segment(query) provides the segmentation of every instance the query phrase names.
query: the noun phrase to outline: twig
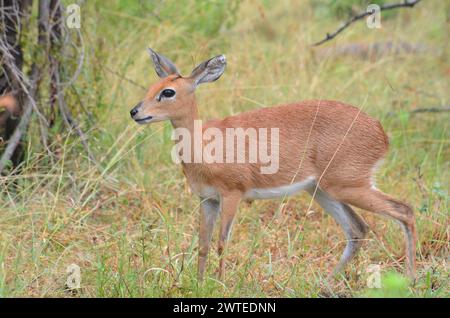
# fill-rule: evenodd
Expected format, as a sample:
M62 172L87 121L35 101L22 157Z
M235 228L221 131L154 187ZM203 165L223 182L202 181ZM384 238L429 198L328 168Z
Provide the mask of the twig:
M62 65L58 60L55 53L58 53L65 57L67 44L62 40L64 27L64 21L62 18L63 7L60 0L52 0L50 4L53 13L52 19L53 23L49 29L51 36L50 47L51 45L51 52L49 55L52 84L51 82L52 93L51 100L56 101L65 124L69 130L72 129L77 133L90 161L97 165L97 163L88 145L88 139L81 128L79 124L73 117L64 97L64 90L68 87L72 86L72 84L77 78L81 71L84 58L84 46L81 34L82 33L78 32L80 39L82 48L76 71L72 77L68 82L64 83L61 82ZM63 44L61 48L61 43Z
M313 46L318 46L332 39L347 28L353 23L370 15L374 14L374 11L366 11L358 14L352 17L348 20L340 27L336 31L332 33L327 33L325 38L320 41L313 44ZM408 0L404 0L404 2L392 4L388 4L380 6L380 11L385 11L398 8L404 7L408 7L412 8L422 0L414 0L410 1Z
M147 88L131 79L120 73L112 69L107 66L103 66L103 70L104 69L109 72L123 79L133 85L143 90L147 90Z
M443 107L438 107L424 108L420 108L410 111L410 113L424 113L429 112L433 113L442 112L446 112L450 111L450 106L445 106Z
M37 43L39 47L43 49L44 54L48 54L49 46L49 9L49 0L40 0L38 7L38 39ZM47 152L49 158L53 159L53 154L48 145L48 128L50 126L49 122L45 116L40 116L39 121L40 125L39 125L41 136L42 143ZM39 72L41 77L46 67L46 63L42 63ZM39 96L39 84L37 87L36 95ZM35 109L38 109L37 104ZM40 80L40 78L37 79Z
M0 37L0 53L2 57L2 66L7 70L6 74L11 82L16 83L16 87L19 91L23 91L25 94L29 95L27 82L26 77L23 73L17 66L14 62L16 57L12 53L16 50L9 45L7 41ZM40 112L33 98L32 105L36 113L40 119L46 123L46 119L44 115ZM39 77L36 79L39 80Z
M95 122L93 118L95 118L94 117L93 113L86 108L78 91L76 86L73 85L70 87L77 99L77 101L81 109L87 116L88 121L92 124L96 123Z
M78 29L76 29L77 34L80 42L80 49L75 45L73 45L79 53L77 67L71 78L66 82L63 82L59 84L62 86L70 86L74 83L81 73L85 58L85 47L83 37L81 31ZM69 45L71 45L71 43L65 43L65 47ZM70 37L69 32L67 36L68 37Z
M415 109L408 112L408 113L413 114L428 113L432 113L449 112L450 110L450 106L444 106L440 107L436 107L420 108ZM391 111L387 113L387 116L395 116L397 113L393 111Z
M77 122L73 119L71 114L64 99L63 93L61 89L58 89L57 95L58 103L61 113L63 117L64 121L69 128L74 129L80 138L82 144L87 154L90 161L96 164L95 158L90 150L87 140L88 140L86 136L82 130ZM55 72L56 83L58 87L60 86L59 73Z

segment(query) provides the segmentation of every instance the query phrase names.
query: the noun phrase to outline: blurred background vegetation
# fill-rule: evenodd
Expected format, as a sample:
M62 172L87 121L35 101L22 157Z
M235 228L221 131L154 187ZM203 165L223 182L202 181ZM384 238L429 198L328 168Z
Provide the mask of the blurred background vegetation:
M382 29L368 29L363 19L332 40L318 47L311 46L353 15L365 10L368 3L390 4L396 0L225 1L213 0L148 1L134 0L77 1L81 9L81 30L65 29L65 51L56 46L51 52L59 62L61 82L69 83L62 93L68 108L86 138L93 160L90 159L75 127L65 125L60 111L55 111L53 124L48 130L49 152L42 143L42 124L34 113L23 141L24 157L19 166L9 165L1 177L0 214L0 296L134 297L217 296L349 297L394 295L424 297L448 297L449 207L449 112L429 112L422 109L446 109L450 103L450 4L444 1L423 0L416 7L389 11L382 15ZM222 117L257 108L308 99L335 99L358 106L381 121L390 138L391 150L376 179L380 188L410 203L416 212L419 232L418 279L415 284L404 283L403 272L403 237L395 224L362 212L373 230L359 255L343 276L332 282L324 280L345 245L344 237L335 223L316 205L306 214L310 197L298 196L282 201L263 201L241 207L229 248L228 275L224 283L216 280L217 257L211 252L208 278L203 287L196 284L196 269L198 200L190 193L180 169L171 160L171 127L169 123L138 127L129 117L129 109L144 97L146 87L158 80L146 51L148 45L174 61L183 74L188 74L200 62L214 55L224 53L228 60L227 71L218 82L200 87L197 94L201 116L205 119ZM50 53L37 44L38 1L33 1L20 40L24 58L23 72L30 75L34 64L44 66ZM365 268L371 264L380 264L387 283L381 291L367 290ZM66 267L74 262L81 267L81 289L68 291ZM43 113L49 116L52 96L51 86L42 85L36 102ZM51 84L51 76L44 72L43 79ZM64 0L64 8L74 2Z

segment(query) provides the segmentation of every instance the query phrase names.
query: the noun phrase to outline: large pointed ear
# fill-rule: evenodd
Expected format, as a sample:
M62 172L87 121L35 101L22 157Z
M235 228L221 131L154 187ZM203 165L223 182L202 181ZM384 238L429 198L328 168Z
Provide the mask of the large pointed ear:
M202 83L208 82L212 82L218 79L223 73L225 69L226 65L226 60L225 55L219 55L208 60L202 63L195 68L192 72L190 76L194 81L194 87Z
M174 74L179 75L179 73L175 65L169 59L162 55L154 51L150 48L148 48L148 51L152 59L154 66L156 72L159 77L164 78L170 75Z

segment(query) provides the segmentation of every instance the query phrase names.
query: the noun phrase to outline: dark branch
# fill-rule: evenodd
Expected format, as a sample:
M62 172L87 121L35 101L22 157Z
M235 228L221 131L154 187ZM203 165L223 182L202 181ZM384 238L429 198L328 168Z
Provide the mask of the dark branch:
M119 77L133 85L143 90L147 90L148 89L144 86L136 82L122 74L112 69L107 66L104 66L103 69Z
M350 26L353 23L368 16L372 15L375 11L365 11L367 12L362 12L352 17L348 20L340 27L336 31L332 33L327 33L325 38L320 41L313 44L313 46L318 46L336 37L340 33ZM388 4L380 6L380 11L385 11L398 8L404 7L408 7L412 8L422 0L415 0L407 1L409 0L404 0L404 2L392 4Z
M428 113L433 113L450 112L450 106L435 106L437 107L433 107L417 108L413 110L409 111L407 112L412 115ZM387 113L387 117L396 116L397 112L391 111Z
M442 112L446 112L450 111L450 106L445 106L443 107L439 107L423 108L419 108L411 111L410 113L424 113L428 112L435 113Z

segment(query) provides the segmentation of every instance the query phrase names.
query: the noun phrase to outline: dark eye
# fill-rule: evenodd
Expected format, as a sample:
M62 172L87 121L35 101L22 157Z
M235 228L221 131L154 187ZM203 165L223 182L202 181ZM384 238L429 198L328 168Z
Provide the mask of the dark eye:
M164 89L161 94L162 97L169 98L174 96L175 95L175 91L172 89Z

